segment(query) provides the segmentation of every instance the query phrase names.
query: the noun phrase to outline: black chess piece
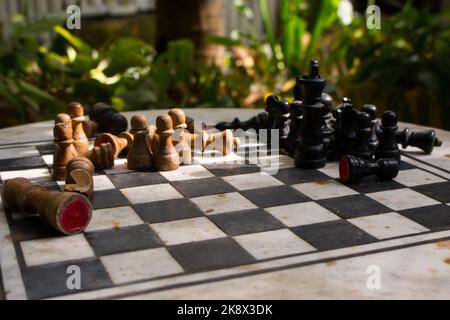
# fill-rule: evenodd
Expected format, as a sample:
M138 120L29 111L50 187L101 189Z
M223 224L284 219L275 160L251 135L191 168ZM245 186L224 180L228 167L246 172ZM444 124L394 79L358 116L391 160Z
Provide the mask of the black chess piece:
M253 129L258 131L260 129L267 129L268 127L269 116L267 111L263 111L245 121L241 121L239 118L235 118L230 122L220 122L215 125L215 128L220 131L229 130L235 130L239 129L246 130Z
M118 135L121 133L126 131L128 126L128 122L126 118L116 110L107 104L105 103L96 103L91 109L89 115L90 119L96 122L99 126L100 131L106 133L110 133L114 135Z
M325 114L323 117L322 131L323 135L323 141L326 158L330 160L334 160L334 156L335 152L336 144L333 125L332 112L332 104L333 100L331 96L326 93L322 93L321 100L324 105L325 105L326 109Z
M298 139L300 126L301 126L301 122L303 117L302 112L302 101L296 100L289 104L290 124L289 133L285 143L284 148L287 153L292 156L294 155Z
M345 96L342 100L341 109L342 107L342 122L341 133L343 142L348 146L349 146L354 142L356 137L355 126L355 122L356 116L358 111L354 107L350 99Z
M355 141L353 145L349 149L348 154L367 160L373 160L373 153L369 145L369 141L371 137L371 119L370 115L365 112L358 112L355 119Z
M277 99L270 108L268 107L267 111L269 115L268 128L268 135L270 143L271 141L271 129L279 130L279 147L284 148L287 139L289 134L290 126L289 118L290 118L289 104L286 100L282 99Z
M395 138L398 144L401 144L403 149L407 148L409 146L417 147L424 151L427 154L431 154L435 146L441 146L442 142L436 135L435 130L429 130L418 132L411 131L409 128L404 128L406 129L400 131L396 131Z
M397 117L395 112L387 110L383 114L381 120L381 125L379 128L381 138L377 149L375 153L375 159L389 158L393 158L399 161L401 157L399 148L398 147L395 136L398 128L397 125Z
M391 158L386 158L380 159L375 162L370 161L350 155L346 155L341 158L339 165L339 170L340 178L341 182L346 183L352 183L356 182L360 180L364 177L372 175L376 175L379 179L384 180L390 180L396 177L398 173L399 167L399 163L397 159Z
M370 104L366 104L362 106L361 110L362 112L366 112L370 116L371 120L371 132L370 137L368 142L371 150L374 155L379 143L377 135L377 130L378 122L376 117L377 109L375 105Z
M302 77L298 80L300 87L303 100L303 119L301 123L299 139L295 152L295 166L302 168L311 168L311 169L324 167L326 163L326 159L323 144L323 135L322 131L323 117L328 109L321 100L321 96L326 82L319 73L319 64L317 60L311 60L309 74Z

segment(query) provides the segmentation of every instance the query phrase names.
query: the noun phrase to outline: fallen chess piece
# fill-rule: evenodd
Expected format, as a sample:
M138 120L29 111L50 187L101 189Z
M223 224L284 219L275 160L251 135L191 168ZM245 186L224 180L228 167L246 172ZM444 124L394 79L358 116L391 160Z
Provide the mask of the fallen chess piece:
M416 132L412 131L408 128L403 129L405 130L400 131L396 131L395 136L396 142L402 145L402 148L405 149L409 146L417 147L422 150L427 154L431 154L435 146L438 147L442 145L442 141L436 136L435 130L428 130L420 132Z
M121 133L126 131L128 126L128 122L126 118L116 110L107 104L101 102L94 105L90 110L89 114L90 120L98 124L98 128L101 132L106 133L110 133L114 135L118 135Z
M346 155L341 158L339 165L339 170L340 178L341 182L346 183L354 183L360 180L364 177L372 175L375 175L382 180L390 180L396 177L398 173L399 167L399 163L397 159L391 158L380 159L375 162L370 161L359 158L350 155Z
M214 150L220 152L224 156L229 155L233 150L239 146L240 142L239 137L234 137L232 130L226 130L216 133L210 133L204 132L202 144L203 144L203 148L202 152L209 150Z
M64 191L69 192L74 192L82 194L89 198L91 198L94 188L93 176L94 174L94 166L92 162L88 159L83 157L77 157L70 160L67 165L67 170Z
M28 180L24 178L15 178L6 181L2 194L3 204L6 209L10 209L16 211L20 210L31 214L38 213L41 218L48 223L55 229L65 234L73 234L81 232L85 229L91 220L92 212L92 207L88 199L84 196L80 194L68 192L50 192L40 185L34 185Z
M132 145L133 139L133 134L126 132L122 132L117 136L107 133L103 133L97 136L94 142L94 146L99 146L105 143L110 143L115 157L117 157L121 152L127 153Z

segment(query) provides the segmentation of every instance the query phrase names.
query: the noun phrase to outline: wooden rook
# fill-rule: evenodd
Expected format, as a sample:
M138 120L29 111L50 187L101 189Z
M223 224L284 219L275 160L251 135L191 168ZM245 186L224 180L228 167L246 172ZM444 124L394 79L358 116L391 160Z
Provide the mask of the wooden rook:
M150 170L152 166L152 157L153 153L150 147L149 140L148 123L146 117L143 115L136 115L131 118L131 131L134 136L130 149L127 156L127 167L131 170L136 170L141 171Z
M73 144L79 155L83 156L87 156L89 152L89 141L85 132L83 128L83 122L86 120L84 116L84 107L80 103L76 102L70 103L68 108L69 114L72 120L73 134Z
M157 116L156 121L156 126L157 130L156 132L159 137L159 142L158 147L154 156L154 166L157 170L162 171L169 171L174 170L178 168L180 164L179 156L173 144L172 137L173 132L174 134L172 118L167 114Z
M46 191L44 187L39 185L34 185L28 180L24 178L13 178L15 179L6 180L2 194L4 208L16 211L20 210L31 214L38 213L42 219L48 223L57 230L65 234L73 234L81 232L85 229L91 220L92 212L92 207L88 199L84 196L80 194L68 192L52 192Z
M93 179L94 171L94 166L92 162L88 159L83 157L78 157L71 159L67 165L67 169L66 180L65 184L64 191L70 192L74 192L79 193L91 198L92 194L94 190L94 183Z

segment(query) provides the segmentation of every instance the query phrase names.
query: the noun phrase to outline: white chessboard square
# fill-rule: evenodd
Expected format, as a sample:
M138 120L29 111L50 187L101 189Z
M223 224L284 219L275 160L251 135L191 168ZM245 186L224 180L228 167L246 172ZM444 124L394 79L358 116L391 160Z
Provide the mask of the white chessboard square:
M106 256L102 256L100 260L106 269L114 284L121 284L134 281L181 273L184 272L182 268L174 258L169 254L165 248L156 248L122 253Z
M43 160L47 165L49 167L51 167L53 165L54 155L52 154L46 154L41 156Z
M339 162L327 162L326 166L320 169L317 169L321 172L325 174L331 178L336 179L340 177L339 172Z
M104 190L115 189L115 187L114 185L109 179L106 175L95 175L93 176L94 186L94 191L99 191Z
M201 165L183 165L175 170L171 171L161 171L160 174L170 181L180 181L185 180L200 179L205 178L214 177L214 175Z
M85 230L86 232L102 230L112 230L117 228L136 225L144 223L139 216L133 209L134 208L127 206L119 207L93 210L92 218L89 224Z
M330 198L340 197L358 194L359 193L347 187L332 179L328 180L323 180L292 185L292 187L314 200L318 200Z
M253 189L270 187L283 185L283 183L274 177L264 172L257 172L253 173L223 177L222 179L234 187L239 190L248 190Z
M315 251L316 249L287 229L277 230L243 235L234 237L234 239L248 252L257 259L264 259L277 257L286 255L297 254L306 252Z
M239 193L237 192L230 193L226 193L205 196L190 198L190 200L200 208L205 214L209 215L221 213L229 212L252 209L256 209L258 207L250 201Z
M161 240L167 245L173 245L219 238L226 237L226 234L218 228L215 224L205 217L199 217L195 218L150 224L150 226L158 235Z
M159 184L143 186L122 189L120 190L131 203L134 204L168 200L172 199L183 198L182 194L181 194L173 187L168 183L162 183L164 184Z
M439 204L439 202L409 188L404 188L406 189L401 189L384 191L366 194L369 197L379 202L388 207L394 211L409 209L413 208L429 206Z
M339 217L330 211L316 203L311 201L309 202L297 203L273 207L268 208L264 209L267 211L277 219L289 227L293 227L318 223L326 222L341 219Z
M408 187L411 187L421 185L436 183L441 182L445 182L446 180L420 169L413 169L409 170L403 170L399 171L398 175L393 180L402 184Z
M32 146L33 147L22 147L16 148L0 149L0 160L9 159L13 159L29 157L38 156L40 155L36 147Z
M1 172L0 175L2 180L4 181L18 177L22 177L28 179L32 182L51 181L51 176L49 171L48 168L34 168L36 169L18 170Z
M26 265L30 267L44 264L83 259L85 258L94 257L94 253L83 234L76 234L76 235L56 237L57 238L49 238L34 240L24 241L20 243L23 255Z
M233 152L225 156L223 156L220 152L216 151L209 151L202 153L198 152L193 158L193 163L196 164L203 164L201 165L208 164L243 164L245 163L244 158L240 156Z
M429 231L430 230L417 223L395 212L361 217L350 219L348 221L366 232L379 239L384 239Z
M295 159L286 155L279 154L277 155L250 155L248 161L249 159L249 162L263 168L283 169L287 168L291 168L295 167L294 160Z

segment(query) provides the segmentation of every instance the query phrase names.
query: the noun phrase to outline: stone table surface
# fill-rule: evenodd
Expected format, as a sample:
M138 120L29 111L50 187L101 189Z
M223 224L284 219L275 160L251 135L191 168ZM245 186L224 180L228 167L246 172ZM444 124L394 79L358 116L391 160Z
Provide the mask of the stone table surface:
M431 234L427 233L403 238L392 238L383 242L383 248L391 248L385 251L377 244L348 248L336 258L328 251L265 261L258 264L238 267L239 272L249 272L248 276L235 277L231 276L235 270L227 269L211 272L211 278L216 280L205 283L195 283L195 277L181 276L127 285L104 291L100 290L71 296L67 298L98 298L115 296L130 299L295 299L435 299L450 299L450 229ZM8 159L9 155L3 152L7 149L17 148L18 152L26 152L28 147L41 143L49 143L52 139L52 121L47 121L2 129L0 131L0 159ZM444 179L450 179L450 131L436 130L438 135L443 141L442 147L438 148L430 155L424 155L419 149L409 148L403 152L407 162ZM5 274L14 274L14 263L10 261L12 245L8 235L8 228L3 217L0 221L0 262L3 280L7 285L0 285L0 297L3 290L14 289L15 284L20 284L20 274L15 278L5 278ZM221 121L229 121L236 117L245 119L262 111L259 109L186 109L187 115L211 125ZM155 117L169 110L155 110L139 111L147 116L150 123L154 123ZM407 126L414 130L424 130L424 127L411 124L399 123L400 128ZM375 283L372 276L379 272L380 286L374 289L370 284ZM172 290L152 291L159 286L173 286ZM194 285L184 286L178 284L193 280ZM136 112L123 112L128 119ZM137 292L130 296L125 292ZM11 297L23 297L19 294Z

